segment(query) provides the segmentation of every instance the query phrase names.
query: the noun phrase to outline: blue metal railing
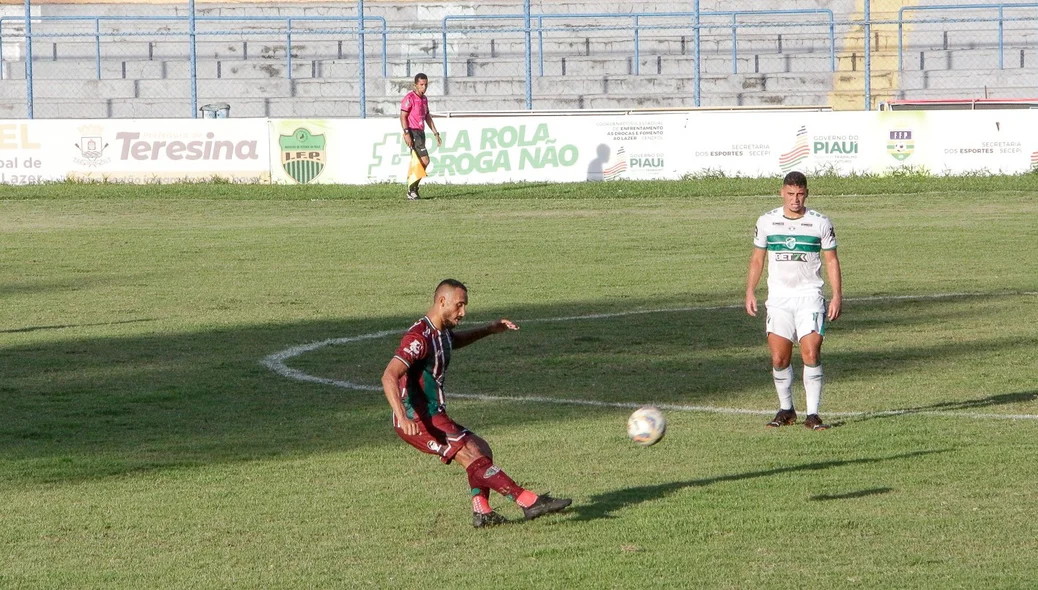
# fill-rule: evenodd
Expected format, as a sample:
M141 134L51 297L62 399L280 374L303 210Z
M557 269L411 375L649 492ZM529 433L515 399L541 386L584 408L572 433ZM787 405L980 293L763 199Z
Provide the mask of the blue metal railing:
M319 22L341 22L358 23L359 17L337 17L219 16L196 16L195 21L227 23L250 22L284 23L284 28L237 30L217 30L195 31L195 36L242 35L283 35L286 40L286 68L291 79L292 41L293 34L333 34L340 33L361 34L362 28L319 29L309 28L303 30L293 29L293 24ZM171 32L102 32L101 23L118 22L182 22L190 25L190 16L48 16L33 18L36 23L63 22L94 22L93 33L33 33L32 38L51 38L94 37L97 78L101 79L101 39L111 37L134 37L192 35L190 28L185 33ZM380 29L382 53L381 59L382 75L387 76L387 44L388 29L386 19L376 16L365 16L364 21L380 22ZM26 19L21 17L0 17L0 38L3 38L3 23L25 24ZM0 43L0 61L3 61L3 49Z
M533 76L545 76L545 60L552 58L551 46L565 34L572 38L575 32L618 32L609 39L621 43L629 61L627 73L641 75L641 60L647 41L664 42L676 41L676 35L659 31L680 31L682 63L687 64L685 34L691 30L691 64L682 66L691 68L695 104L700 107L703 42L718 42L723 56L729 43L732 75L746 70L746 30L779 29L809 30L808 37L821 60L827 48L828 70L837 71L836 27L864 27L865 72L872 72L871 32L877 24L898 26L898 70L904 70L905 25L932 23L991 23L992 27L983 27L983 34L997 34L998 69L1005 69L1006 35L1019 31L1006 23L1027 22L1029 33L1038 18L1012 12L1038 9L1038 1L902 7L896 20L875 21L867 10L862 20L837 22L831 9L699 11L699 0L693 0L692 11L672 12L531 14L529 0L523 0L523 14L483 15L451 15L443 18L438 29L419 29L403 26L390 30L383 16L199 16L192 11L190 16L48 16L0 17L0 39L24 38L28 115L33 116L33 41L43 39L90 39L93 43L72 43L84 48L77 59L91 60L97 79L103 79L102 65L111 62L112 39L177 38L178 48L185 38L191 50L189 55L192 110L196 114L197 48L200 38L211 42L218 37L237 36L246 44L257 38L268 44L271 36L284 41L286 78L299 78L300 72L292 73L300 38L313 39L315 35L356 35L359 65L361 116L367 116L365 35L379 35L381 42L381 77L389 78L389 35L413 38L416 33L438 35L442 43L442 56L438 56L434 41L431 56L434 62L442 57L444 94L452 77L449 67L463 52L456 47L460 36L509 33L513 43L522 38L527 109L533 109ZM912 19L912 15L945 13L969 11L981 18ZM154 31L119 30L147 28L121 26L137 22L177 23L153 27ZM871 78L864 76L865 109L871 108ZM358 14L364 15L364 0L357 0ZM4 44L0 42L0 65L4 63ZM700 36L703 31L712 31L706 41ZM675 47L661 53L676 55ZM10 32L12 21L20 30ZM0 67L0 80L8 73ZM107 62L101 58L103 53L110 53ZM341 39L338 55L343 58ZM55 61L59 46L55 43Z
M738 74L738 39L737 32L739 28L762 28L790 24L788 23L738 23L738 17L784 16L821 14L828 17L829 44L831 68L835 72L835 23L833 12L828 9L792 9L786 10L707 11L616 14L598 13L571 15L559 14L537 15L541 74L543 77L543 20L548 19L567 19L577 16L598 19L633 19L634 39L633 74L640 75L640 29L645 28L649 29L672 28L640 24L640 20L646 18L673 18L692 19L692 26L694 30L722 28L721 25L702 25L702 17L727 17L731 19L731 23L723 28L730 28L731 40L732 74ZM813 27L814 23L797 23L801 27ZM698 42L694 41L694 46L698 46Z
M863 16L864 23L863 30L865 71L864 82L864 110L869 111L872 105L871 84L872 73L871 64L871 37L872 33L871 28L871 0L865 0Z
M905 14L909 12L941 12L973 10L997 10L998 14L997 18L991 18L912 20L906 22L910 24L919 24L938 23L942 24L967 22L971 23L992 22L998 22L997 44L998 48L998 69L1004 69L1004 22L1035 22L1038 18L1005 18L1005 9L1038 8L1038 3L989 3L987 4L951 5L911 6L901 8L898 12L898 71L903 70L904 34Z
M701 15L702 17L700 0L695 0L693 5L694 13L693 28L694 26L694 46L693 51L694 69L693 73L694 79L694 104L697 108L702 106L701 96Z
M640 35L642 30L689 29L689 25L644 25L642 19L653 18L676 19L691 19L693 32L697 32L701 29L727 29L731 31L731 50L733 74L738 74L738 28L766 28L780 26L789 26L789 22L773 23L751 23L739 22L740 17L823 15L828 18L820 23L797 23L798 27L827 26L830 67L833 72L836 66L835 49L835 17L830 9L791 9L787 10L767 10L642 13L627 13L623 14L607 13L545 14L531 15L537 22L539 75L544 76L544 32L564 32L604 30L633 30L633 56L632 73L638 75L640 71ZM514 21L526 19L524 14L507 14L503 15L448 15L442 19L441 38L443 46L447 46L450 31L449 23L460 21ZM566 20L587 19L607 20L612 19L630 19L631 24L626 26L605 26L587 25L562 28L544 27L545 20ZM477 29L466 27L464 33L483 32L525 32L523 28L505 28ZM731 19L729 24L703 25L701 19L705 17L723 17ZM448 78L448 55L444 50L443 61L443 77ZM699 43L693 41L693 47L698 48Z
M359 19L355 17L195 17L195 21L203 23L232 23L247 22L283 23L284 28L237 30L190 30L190 17L38 17L33 19L36 23L65 22L93 22L93 32L54 32L32 33L32 38L50 38L93 37L94 49L94 65L99 81L101 77L101 38L135 36L139 37L160 35L173 36L186 35L190 37L226 35L283 35L285 40L285 70L292 79L292 34L327 34L348 33L362 35L363 27L327 29L309 28L302 30L292 28L294 23L335 22L357 23ZM106 32L101 29L102 23L127 22L165 22L188 23L189 29L184 32L158 32L154 31L134 32L130 31ZM372 21L382 25L376 32L382 36L382 77L388 74L387 45L388 28L383 17L364 17L364 21ZM0 17L0 38L3 38L3 23L25 24L26 20L20 17ZM3 62L3 45L0 43L0 62ZM0 80L4 76L0 70Z
M101 39L109 37L139 37L161 35L187 35L189 39L189 53L191 96L191 107L194 117L198 115L197 95L196 48L198 35L284 35L286 40L286 76L292 80L292 42L293 32L300 34L340 34L345 32L358 35L360 74L360 100L362 117L366 110L364 29L366 20L381 23L381 62L382 76L386 77L388 73L387 44L388 29L386 19L377 16L351 17L320 16L308 17L248 16L196 16L193 7L189 16L52 16L31 18L28 12L24 18L0 17L0 39L3 39L3 24L8 21L26 25L26 74L28 117L32 119L33 111L32 39L48 38L94 37L94 44L96 77L100 80L102 76ZM188 27L187 33L163 32L101 32L101 22L186 22ZM93 33L31 33L32 20L38 23L63 22L94 22ZM243 22L284 23L284 28L219 31L215 30L200 32L195 25L199 22L214 22L218 23ZM341 22L356 23L355 28L327 29L306 28L302 31L293 30L293 23L306 23L323 22ZM3 44L0 42L0 64L3 64ZM3 71L0 67L0 79L3 79ZM364 0L359 0L362 8Z

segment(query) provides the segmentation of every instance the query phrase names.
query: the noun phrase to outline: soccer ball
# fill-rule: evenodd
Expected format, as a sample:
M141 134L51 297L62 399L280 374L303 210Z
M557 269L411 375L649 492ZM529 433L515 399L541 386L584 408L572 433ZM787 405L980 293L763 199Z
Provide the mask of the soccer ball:
M652 446L664 437L666 426L666 419L658 408L650 406L643 406L632 413L628 420L627 427L628 436L634 443L644 446Z

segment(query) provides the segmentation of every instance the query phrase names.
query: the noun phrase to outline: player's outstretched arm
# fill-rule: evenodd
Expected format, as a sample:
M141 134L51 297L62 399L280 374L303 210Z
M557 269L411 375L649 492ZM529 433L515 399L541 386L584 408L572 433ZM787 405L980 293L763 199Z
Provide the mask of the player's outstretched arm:
M520 329L517 325L509 320L503 318L479 328L453 333L453 348L460 348L487 336L507 331L512 331Z

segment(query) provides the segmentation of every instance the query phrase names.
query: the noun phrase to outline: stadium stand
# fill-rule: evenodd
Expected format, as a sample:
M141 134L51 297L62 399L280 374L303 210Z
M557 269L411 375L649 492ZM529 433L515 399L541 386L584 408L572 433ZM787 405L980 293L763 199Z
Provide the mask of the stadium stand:
M983 10L974 2L953 10L936 0L871 0L869 32L870 55L865 60L864 0L758 0L754 2L702 0L698 72L690 3L638 1L610 2L533 0L529 60L520 1L474 2L417 2L405 0L366 0L364 61L361 65L356 3L318 4L303 2L197 3L194 90L186 4L50 2L33 4L32 90L34 118L106 118L191 116L201 103L227 102L237 117L341 117L395 114L415 72L429 74L431 103L436 111L476 111L526 109L629 109L642 108L830 105L841 110L865 107L867 82L870 107L889 100L956 98L1020 98L1033 95L1038 72L1035 41L1038 4ZM21 118L27 113L24 5L4 4L0 8L0 117Z

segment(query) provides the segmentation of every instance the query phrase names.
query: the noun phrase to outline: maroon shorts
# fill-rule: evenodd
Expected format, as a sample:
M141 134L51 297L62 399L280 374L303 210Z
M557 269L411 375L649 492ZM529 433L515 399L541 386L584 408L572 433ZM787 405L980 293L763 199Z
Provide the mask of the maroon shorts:
M399 437L412 446L426 453L438 455L445 464L449 464L457 453L463 448L471 433L468 429L456 423L443 412L426 417L418 418L419 433L413 436L405 434L393 418L394 428Z

